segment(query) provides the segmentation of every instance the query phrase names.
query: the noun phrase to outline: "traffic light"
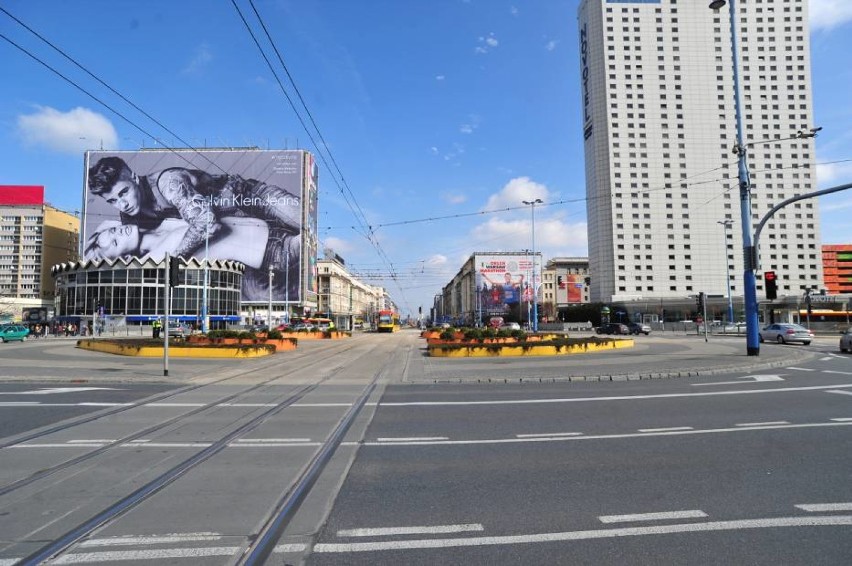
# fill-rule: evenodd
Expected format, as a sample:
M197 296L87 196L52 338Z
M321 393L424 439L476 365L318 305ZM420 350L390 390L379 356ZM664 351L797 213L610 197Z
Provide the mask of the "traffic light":
M705 296L704 292L699 292L698 296L696 297L696 301L697 311L700 316L705 310Z
M179 286L179 276L180 272L179 268L180 266L178 257L169 257L169 286L174 287Z
M777 297L777 279L775 271L764 271L765 293L767 300L775 300Z

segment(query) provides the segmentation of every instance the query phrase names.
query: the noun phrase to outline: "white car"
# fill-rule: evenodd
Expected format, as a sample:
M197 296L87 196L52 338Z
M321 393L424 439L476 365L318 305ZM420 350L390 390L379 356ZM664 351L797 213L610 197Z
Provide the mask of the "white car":
M759 338L760 342L769 341L773 341L781 344L797 342L808 346L814 338L814 334L808 329L797 324L785 323L775 323L767 326L759 331Z
M521 327L519 323L515 322L507 322L502 328L509 330L521 330Z
M841 336L839 346L841 352L852 352L852 326L841 333Z

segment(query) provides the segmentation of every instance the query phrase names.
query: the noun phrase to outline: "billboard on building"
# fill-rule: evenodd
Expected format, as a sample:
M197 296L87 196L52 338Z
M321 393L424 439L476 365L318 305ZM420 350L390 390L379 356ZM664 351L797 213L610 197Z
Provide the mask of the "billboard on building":
M44 186L0 185L0 205L41 205L45 204L44 197Z
M249 302L268 302L271 271L273 301L300 302L304 271L302 249L311 250L310 241L316 238L316 205L309 212L304 206L309 186L317 183L311 155L301 150L143 150L127 152L91 151L86 153L83 213L83 260L149 257L159 261L167 254L184 258L232 260L242 262L247 268L243 278L242 301ZM303 229L306 222L312 226L307 235Z
M500 254L474 254L476 277L476 285L479 296L478 300L481 313L489 315L497 315L510 312L516 304L532 301L534 288L540 293L541 271L540 259L536 262L533 270L533 256L522 253L504 253Z

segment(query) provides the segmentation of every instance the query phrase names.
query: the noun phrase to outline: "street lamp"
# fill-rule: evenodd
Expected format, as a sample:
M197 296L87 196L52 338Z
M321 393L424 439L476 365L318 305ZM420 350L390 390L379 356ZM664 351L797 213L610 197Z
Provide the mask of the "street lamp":
M743 128L741 112L738 65L735 0L728 0L734 89L734 101L737 136L737 143L734 149L738 156L738 179L740 199L744 261L744 293L747 347L747 356L759 356L758 311L755 271L757 254L752 242L752 219L749 171L746 156L746 148L743 142ZM726 0L713 0L709 5L710 9L718 11L725 5Z
M726 271L727 294L728 304L728 321L732 324L734 323L733 316L734 318L731 290L730 275L730 268L728 262L727 245L728 235L728 231L732 226L734 220L727 219L723 221L717 221L717 223L723 225L724 229L724 243Z
M537 295L535 261L536 263L535 240L535 205L544 203L541 199L536 198L535 200L529 201L522 201L523 204L531 206L531 213L532 223L531 227L532 237L532 260L533 264L532 266L533 274L532 278L533 306L533 318L532 325L533 332L537 332L538 325Z

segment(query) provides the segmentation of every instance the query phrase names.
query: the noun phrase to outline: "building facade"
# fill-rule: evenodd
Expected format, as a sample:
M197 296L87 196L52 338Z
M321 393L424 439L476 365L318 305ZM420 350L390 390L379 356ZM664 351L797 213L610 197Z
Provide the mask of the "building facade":
M65 262L51 267L58 292L56 317L58 321L96 329L105 324L114 327L147 325L165 315L165 290L166 270L164 261L158 262L152 259L131 258L127 260L112 260ZM242 321L240 294L245 265L238 262L213 260L208 268L207 302L211 328L222 328ZM181 262L179 285L172 288L169 309L169 317L201 327L205 291L204 264L194 259Z
M350 330L364 324L370 325L378 311L386 309L396 310L382 287L365 284L352 275L346 268L343 259L336 255L327 256L317 262L317 272L319 287L317 313L332 319L339 329Z
M823 245L822 250L824 277L825 287L828 293L833 295L843 293L852 294L852 244L843 244L839 245Z
M51 266L62 261L75 261L78 256L80 221L78 217L50 206L44 199L44 186L0 186L0 318L31 323L46 322L53 317L55 309L55 288L51 273Z
M589 302L591 284L589 270L589 259L584 257L554 257L546 262L542 277L543 283L542 301L544 306L542 310L544 321L551 321L560 320L559 312L574 305L584 304Z
M589 267L593 282L591 301L680 300L703 292L712 296L725 296L729 279L733 296L743 296L743 259L737 167L733 72L728 9L710 11L707 1L659 0L582 0L578 9L582 109L589 236ZM813 129L807 0L771 1L741 0L737 1L740 87L744 138L751 173L752 219L754 226L777 202L812 191L815 186L814 139L796 137ZM779 295L799 295L805 289L821 286L823 278L817 202L805 199L780 210L764 228L759 249L761 270L775 270L779 278ZM757 293L764 294L762 276L758 274ZM731 220L731 230L722 225Z
M538 292L539 318L543 317L543 294L545 290L544 275L540 251L533 255L526 251L514 252L474 252L452 279L434 299L431 317L433 323L445 322L460 326L485 325L491 317L498 316L507 321L526 323L531 319L535 304L533 300L533 288Z

